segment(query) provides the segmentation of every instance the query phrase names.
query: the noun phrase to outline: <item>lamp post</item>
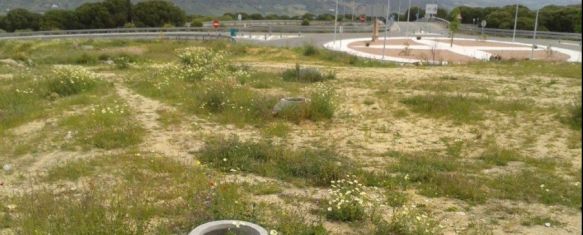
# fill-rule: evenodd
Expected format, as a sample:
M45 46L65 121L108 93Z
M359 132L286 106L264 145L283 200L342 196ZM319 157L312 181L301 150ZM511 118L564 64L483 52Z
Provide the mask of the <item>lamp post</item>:
M400 18L401 6L401 0L399 0L398 8L397 21L398 22L400 22Z
M385 21L385 36L383 44L382 60L386 59L385 58L385 54L386 46L388 39L388 28L390 12L390 0L387 0L387 15Z
M536 45L536 37L538 25L538 21L540 9L541 8L537 9L535 20L535 23L533 35L533 42L531 54L531 60L534 59L534 52Z
M516 6L515 17L514 28L513 33L513 37L512 42L516 42L515 41L517 26L517 22L519 6L519 5L517 0Z
M337 31L338 15L338 0L336 0L335 14L334 31L334 47L336 47L336 37Z

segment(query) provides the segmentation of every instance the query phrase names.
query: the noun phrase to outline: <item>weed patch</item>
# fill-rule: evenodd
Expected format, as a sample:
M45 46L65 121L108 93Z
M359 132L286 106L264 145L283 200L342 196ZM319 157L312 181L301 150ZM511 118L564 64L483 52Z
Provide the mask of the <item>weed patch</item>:
M304 182L310 185L321 186L329 186L331 181L335 181L353 170L350 162L329 151L316 151L312 150L298 151L294 151L266 142L255 143L249 142L242 142L236 139L230 139L226 141L215 141L207 143L205 148L201 151L199 156L201 160L213 167L225 172L235 172L240 171L253 173L264 176L276 178L293 182Z

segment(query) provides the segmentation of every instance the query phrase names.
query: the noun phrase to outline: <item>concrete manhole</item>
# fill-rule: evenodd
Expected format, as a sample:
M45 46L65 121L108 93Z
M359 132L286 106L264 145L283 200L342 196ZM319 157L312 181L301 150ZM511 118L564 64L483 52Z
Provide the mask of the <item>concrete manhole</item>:
M200 225L190 232L189 235L227 235L231 234L242 235L268 235L266 230L260 226L249 222L234 220L222 220L220 221L214 221Z
M310 100L304 97L288 97L280 99L280 100L274 107L271 114L275 115L279 114L281 112L293 107L297 107L305 104L309 102Z

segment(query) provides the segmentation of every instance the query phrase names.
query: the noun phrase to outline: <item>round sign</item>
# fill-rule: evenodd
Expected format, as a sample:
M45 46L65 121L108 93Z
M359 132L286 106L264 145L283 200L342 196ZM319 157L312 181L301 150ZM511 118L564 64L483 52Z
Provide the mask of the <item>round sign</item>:
M360 17L360 22L365 22L366 21L366 17L363 15L361 16Z
M220 24L221 23L217 20L213 20L212 23L212 27L216 29L217 28L219 28Z
M481 22L481 26L484 27L485 27L487 23L486 20L482 20Z

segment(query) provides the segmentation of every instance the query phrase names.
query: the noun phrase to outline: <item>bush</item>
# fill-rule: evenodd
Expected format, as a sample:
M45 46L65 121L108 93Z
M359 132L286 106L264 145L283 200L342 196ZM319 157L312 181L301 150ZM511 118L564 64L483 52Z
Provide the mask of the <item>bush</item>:
M171 75L175 75L179 79L188 81L211 80L234 78L239 79L250 76L245 70L235 70L231 69L227 60L227 53L219 50L212 50L204 48L186 48L178 51L178 55L180 63L178 66L172 66L167 69L169 69L168 73Z
M328 80L332 80L336 78L336 74L332 72L324 73L326 74L321 73L318 69L314 68L302 68L297 63L295 68L286 70L282 75L284 81L297 82L307 82L309 83L320 82Z
M191 23L191 27L203 27L203 22L199 20L193 20Z
M55 93L61 96L68 96L77 94L94 88L96 84L97 75L81 67L71 66L62 66L53 70L53 74L48 83L48 88L50 93Z
M339 221L355 221L362 220L365 215L365 211L364 204L368 201L364 187L356 178L354 175L348 175L347 178L331 182L331 199L328 203L328 207L326 209L327 218Z
M113 60L114 63L116 68L119 69L126 69L130 67L131 60L129 57L123 56L119 56L121 57L115 57Z
M302 23L300 24L303 26L309 26L310 24L310 20L308 19L303 19Z

